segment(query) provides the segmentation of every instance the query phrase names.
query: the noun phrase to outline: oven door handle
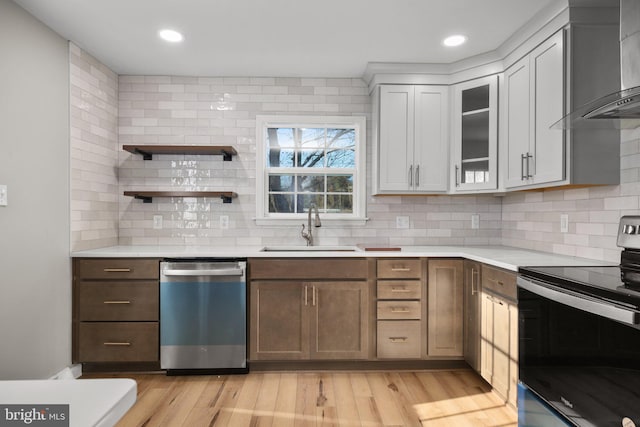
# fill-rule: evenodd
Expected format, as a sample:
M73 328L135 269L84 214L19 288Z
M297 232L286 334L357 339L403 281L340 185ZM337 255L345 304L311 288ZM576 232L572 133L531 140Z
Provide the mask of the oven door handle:
M634 310L614 305L610 303L585 295L563 289L544 283L539 282L531 279L518 276L517 281L518 286L542 297L565 305L630 325L640 325L640 313Z

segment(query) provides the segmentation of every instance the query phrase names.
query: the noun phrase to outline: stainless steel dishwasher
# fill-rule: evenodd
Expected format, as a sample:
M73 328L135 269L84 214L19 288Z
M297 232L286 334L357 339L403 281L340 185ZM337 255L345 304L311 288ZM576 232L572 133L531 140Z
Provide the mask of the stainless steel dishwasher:
M160 263L160 356L161 368L167 370L167 374L212 373L248 373L247 354L247 320L246 259L168 259Z

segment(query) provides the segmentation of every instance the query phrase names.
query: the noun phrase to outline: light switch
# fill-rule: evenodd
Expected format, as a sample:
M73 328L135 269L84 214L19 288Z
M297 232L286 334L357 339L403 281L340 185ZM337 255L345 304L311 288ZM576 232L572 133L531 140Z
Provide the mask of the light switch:
M8 198L7 191L8 193L7 185L0 185L0 206L7 206L8 204Z
M228 229L229 227L229 216L225 215L221 215L220 218L220 228L223 229Z

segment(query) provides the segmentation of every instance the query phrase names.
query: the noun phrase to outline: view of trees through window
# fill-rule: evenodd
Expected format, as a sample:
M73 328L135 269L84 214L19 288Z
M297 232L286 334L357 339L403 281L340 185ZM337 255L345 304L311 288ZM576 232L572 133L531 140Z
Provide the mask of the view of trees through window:
M353 213L353 192L356 158L356 137L354 128L303 128L285 127L267 129L267 157L266 161L268 180L268 212L273 213L301 213L307 211L311 203L315 204L322 213Z

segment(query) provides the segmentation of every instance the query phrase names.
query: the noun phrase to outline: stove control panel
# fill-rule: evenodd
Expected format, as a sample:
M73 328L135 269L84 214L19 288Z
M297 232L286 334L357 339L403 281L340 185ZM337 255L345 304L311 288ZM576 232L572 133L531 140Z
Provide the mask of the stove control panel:
M617 245L624 248L631 249L640 249L640 216L623 216L620 220L618 232Z

